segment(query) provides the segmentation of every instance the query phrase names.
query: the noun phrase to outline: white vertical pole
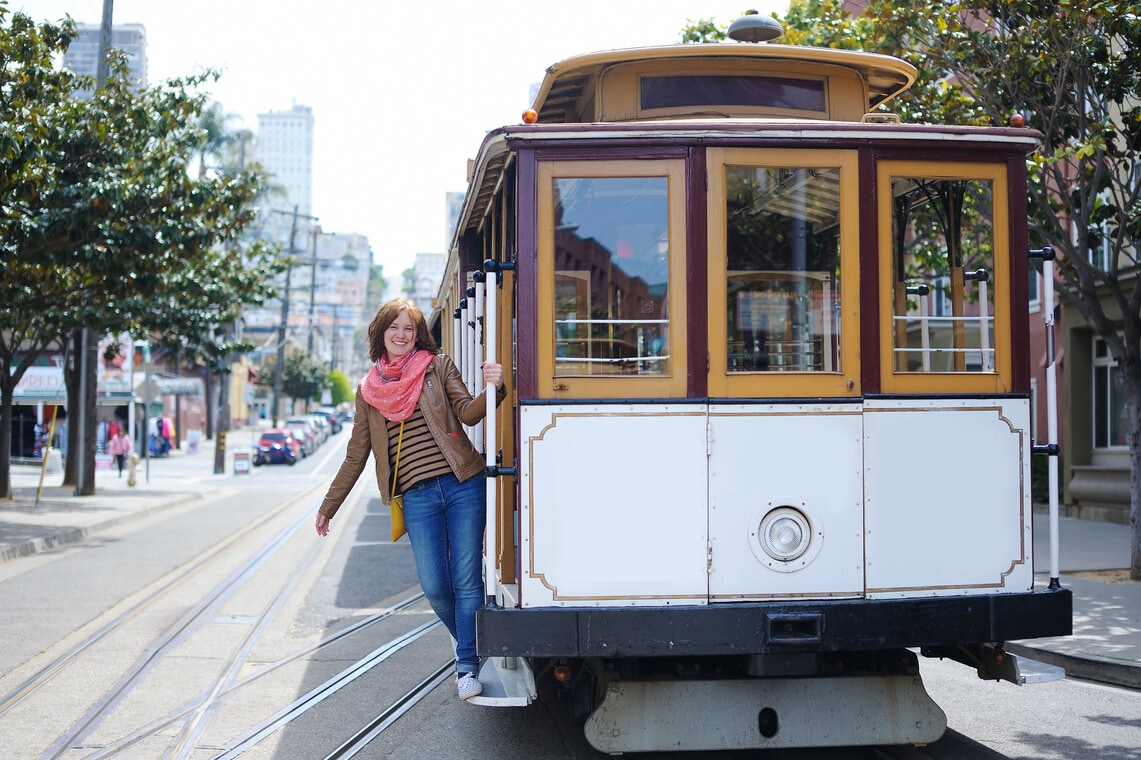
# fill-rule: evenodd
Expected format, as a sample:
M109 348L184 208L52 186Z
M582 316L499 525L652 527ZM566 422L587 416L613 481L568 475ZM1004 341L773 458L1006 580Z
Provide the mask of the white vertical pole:
M1057 445L1057 396L1054 342L1054 262L1048 259L1043 262L1044 294L1042 309L1046 330L1046 347L1048 360L1046 369L1047 443ZM1050 537L1050 566L1051 586L1058 585L1060 572L1059 537L1059 490L1058 455L1050 454L1048 460L1049 515Z
M474 389L471 367L471 358L473 342L472 338L471 315L474 311L474 306L471 298L465 296L464 305L461 311L461 329L462 333L461 348L461 361L459 365L463 381L470 392ZM473 437L471 426L465 424L464 428L469 437Z
M993 369L993 363L990 357L990 350L988 325L990 317L988 299L988 281L981 278L978 282L980 308L979 329L980 353L980 364L983 371L989 371Z
M452 340L452 356L456 364L462 371L463 367L463 353L462 348L463 326L463 313L461 308L457 307L453 315L454 325Z
M486 520L485 593L493 602L497 599L496 572L497 542L497 477L493 476L486 479L486 503L487 515ZM495 362L497 347L496 343L497 331L496 316L497 274L491 271L487 276L494 279L487 283L486 292L486 305L484 329L485 362ZM496 416L496 385L489 382L485 386L486 409L485 428L485 457L488 465L495 466L497 433Z
M485 284L482 278L476 280L475 287L475 302L473 338L473 359L471 387L473 395L481 388L482 376L479 347L480 341L480 328L483 327L484 334L483 339L486 347L486 338L487 327L484 314ZM473 433L472 440L477 442L476 446L483 454L487 450L483 449L484 433L484 421L479 421L473 427Z
M924 372L930 372L930 362L931 355L930 350L929 320L928 316L929 312L929 294L919 294L921 338L921 346L922 368Z

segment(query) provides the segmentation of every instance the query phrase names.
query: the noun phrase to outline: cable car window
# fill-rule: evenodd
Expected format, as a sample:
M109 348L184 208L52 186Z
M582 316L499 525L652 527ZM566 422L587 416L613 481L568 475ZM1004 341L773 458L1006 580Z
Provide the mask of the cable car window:
M646 76L640 80L641 109L677 108L691 106L747 106L791 109L824 112L826 105L823 81L785 77L730 75Z
M727 372L840 372L840 273L839 228L840 191L839 168L725 166L727 367Z
M891 180L892 193L893 325L894 371L904 373L990 373L995 371L995 292L994 189L991 180L893 176Z
M669 332L669 258L670 252L668 179L664 177L571 177L554 179L555 267L554 321L556 342L554 376L663 375L670 373Z

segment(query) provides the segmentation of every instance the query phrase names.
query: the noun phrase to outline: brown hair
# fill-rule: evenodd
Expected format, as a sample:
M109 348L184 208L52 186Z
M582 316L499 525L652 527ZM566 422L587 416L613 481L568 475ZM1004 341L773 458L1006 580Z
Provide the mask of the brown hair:
M415 327L416 334L415 347L438 354L438 349L429 330L423 312L413 301L403 298L395 298L381 305L368 327L367 334L370 361L375 362L385 353L384 334L401 312L406 310Z

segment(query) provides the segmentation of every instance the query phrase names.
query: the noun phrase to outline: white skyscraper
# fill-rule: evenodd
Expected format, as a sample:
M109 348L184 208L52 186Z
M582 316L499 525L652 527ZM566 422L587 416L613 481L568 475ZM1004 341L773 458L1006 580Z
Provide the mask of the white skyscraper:
M130 71L130 81L140 89L147 87L147 63L145 26L139 24L117 24L112 26L111 44L112 48L122 50L126 54ZM96 77L98 67L101 26L97 24L77 24L78 37L72 42L63 58L63 65L68 69L78 74Z
M269 176L271 190L263 202L267 212L274 209L290 213L296 205L299 216L312 216L313 151L314 119L311 107L295 104L290 111L272 112L258 115L258 128L256 146L256 159ZM274 229L288 231L290 221L282 219L280 214L271 214L279 219L270 221ZM310 219L298 219L298 229L303 231L309 229Z

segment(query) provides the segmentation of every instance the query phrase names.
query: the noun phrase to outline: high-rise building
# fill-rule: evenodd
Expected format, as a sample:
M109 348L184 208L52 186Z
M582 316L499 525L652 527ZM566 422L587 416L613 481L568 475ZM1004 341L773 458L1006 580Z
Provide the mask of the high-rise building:
M435 299L438 294L446 265L446 258L444 254L438 253L417 253L414 266L412 299L421 309L425 315L431 315Z
M310 107L295 104L290 110L259 114L256 144L256 159L269 176L271 191L264 202L276 210L291 211L296 207L300 215L312 215L314 116ZM274 189L284 190L284 197L278 193ZM308 220L301 226L308 227Z
M464 192L446 192L446 219L445 242L445 249L450 248L458 221L460 215L462 211L462 207L465 196Z
M124 24L112 26L111 47L121 50L126 54L130 72L130 81L140 90L147 86L146 28L140 24ZM74 73L96 77L98 68L101 26L97 24L77 24L78 37L71 43L63 58L63 65Z

